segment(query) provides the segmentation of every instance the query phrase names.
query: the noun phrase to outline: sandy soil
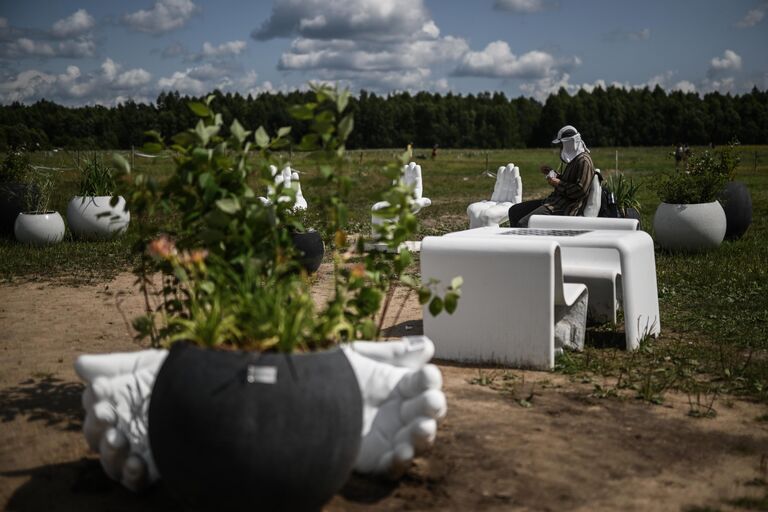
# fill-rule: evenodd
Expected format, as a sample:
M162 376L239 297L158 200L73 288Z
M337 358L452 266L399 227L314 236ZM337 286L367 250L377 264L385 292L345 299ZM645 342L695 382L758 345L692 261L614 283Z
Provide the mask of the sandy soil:
M384 510L684 510L699 506L729 511L735 498L763 496L768 478L768 423L756 420L767 413L766 407L731 397L721 397L714 403L718 416L708 419L691 418L686 395L670 393L661 407L630 399L592 397L593 385L548 372L490 370L441 363L449 409L431 453L419 459L400 482L386 483L354 477L325 510ZM131 338L123 314L129 319L142 311L142 300L133 288L133 277L126 273L108 284L75 287L46 283L0 285L0 506L11 511L138 510L181 510L161 484L138 496L107 479L82 436L81 386L71 366L77 354L141 349ZM409 298L393 326L399 304L396 299L388 317L388 336L421 333L421 312L413 296ZM479 375L495 382L493 386L472 384Z

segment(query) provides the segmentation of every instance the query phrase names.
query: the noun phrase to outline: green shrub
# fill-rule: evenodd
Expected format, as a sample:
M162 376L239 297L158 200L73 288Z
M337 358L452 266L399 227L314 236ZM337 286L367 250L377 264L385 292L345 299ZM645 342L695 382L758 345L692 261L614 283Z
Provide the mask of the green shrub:
M699 154L694 154L687 160L685 170L666 174L657 182L657 193L661 201L670 204L688 204L707 203L717 200L721 193L726 182L732 177L739 162L734 150L735 143L720 151L705 151Z
M627 177L622 173L611 175L607 177L603 185L609 192L613 193L614 198L622 216L626 216L626 209L633 208L639 212L641 208L637 195L640 189L640 185L635 183L631 177Z

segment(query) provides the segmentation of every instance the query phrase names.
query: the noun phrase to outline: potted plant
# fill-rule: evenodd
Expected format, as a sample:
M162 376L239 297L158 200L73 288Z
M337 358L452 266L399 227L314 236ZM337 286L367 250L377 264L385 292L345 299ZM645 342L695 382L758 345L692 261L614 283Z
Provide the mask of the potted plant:
M635 219L641 221L640 208L640 204L637 195L641 185L635 183L631 177L627 177L622 172L608 176L602 186L610 193L613 194L614 199L618 212L621 217Z
M125 199L121 196L113 196L116 187L116 183L112 168L99 157L94 154L92 158L88 159L81 171L81 176L78 194L71 199L67 208L67 218L70 230L74 236L84 239L100 240L113 238L125 232L130 222L130 213L126 208Z
M717 200L728 176L722 172L722 163L718 157L707 150L699 154L693 154L687 159L685 169L664 175L657 183L657 192L662 202L656 210L653 223L656 240L661 247L672 250L697 251L717 248L724 238L726 227L725 211Z
M19 213L14 223L14 233L17 240L22 243L39 246L57 244L63 239L65 232L64 220L58 212L49 209L49 203L53 187L53 182L49 175L36 171L29 174L26 190L26 195L23 201L28 210Z
M737 141L733 141L719 152L720 171L727 176L727 181L718 198L725 212L726 218L726 227L725 240L735 240L741 238L752 223L752 202L749 190L744 182L735 180L737 168L741 160L736 152Z
M352 128L352 115L345 112L349 93L314 85L315 101L291 109L296 118L310 121L311 131L298 146L319 155L324 197L319 198L323 231L329 238L334 265L333 294L326 304L317 306L310 297L310 283L290 234L303 227L292 206L295 196L273 181L271 150L285 146L289 129L282 127L272 139L262 127L250 133L235 120L227 129L211 107L212 98L189 106L199 119L196 127L173 137L175 171L162 185L148 176L132 174L125 159L116 159L124 171L129 205L135 213L142 242L135 247L142 257L137 269L149 313L135 320L134 327L157 346L171 346L153 385L148 417L150 451L166 485L201 508L307 510L320 508L346 481L360 445L362 408L359 384L348 360L335 346L340 342L378 338L388 291L397 281L416 290L422 303L434 303L433 311L454 309L459 291L450 287L442 298L405 273L411 261L410 252L364 253L364 238L351 245L347 232L347 206L352 181L340 168L346 139ZM399 247L417 227L410 208L414 192L400 182L386 192L394 222L381 228L380 237L393 248ZM157 308L149 307L149 275L159 271L163 277L163 299ZM156 139L143 150L156 152L164 147L159 134L150 134ZM267 202L260 199L253 189L272 185ZM397 177L396 165L385 171ZM155 215L160 210L172 213L168 216Z
M23 148L14 148L9 151L0 165L0 235L12 237L14 233L15 221L19 213L29 210L28 199L36 203L34 184L30 179L33 170L27 154Z

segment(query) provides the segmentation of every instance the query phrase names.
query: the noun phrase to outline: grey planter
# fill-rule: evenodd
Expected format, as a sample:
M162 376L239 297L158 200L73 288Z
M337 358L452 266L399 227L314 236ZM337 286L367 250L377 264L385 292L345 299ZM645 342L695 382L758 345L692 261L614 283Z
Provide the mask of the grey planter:
M688 251L694 252L712 249L717 247L722 243L726 230L726 219L724 211L719 202L715 201L710 203L688 204L673 204L661 203L655 213L653 223L655 240L661 247L669 250Z

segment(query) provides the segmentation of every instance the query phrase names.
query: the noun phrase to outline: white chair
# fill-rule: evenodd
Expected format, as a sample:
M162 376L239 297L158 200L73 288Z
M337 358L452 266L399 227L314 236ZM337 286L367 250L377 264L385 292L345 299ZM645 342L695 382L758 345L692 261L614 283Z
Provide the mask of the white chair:
M566 282L584 283L589 290L589 313L592 319L598 322L611 322L616 323L618 310L622 295L621 264L618 251L613 249L603 249L568 247L563 247L563 255L568 263L562 266ZM529 228L536 229L601 230L622 230L637 231L639 223L636 219L586 217L570 216L545 216L535 215L530 218Z
M463 276L460 301L453 315L443 314L433 317L425 305L423 316L425 334L435 342L436 357L467 362L484 362L543 369L553 369L556 351L567 345L582 348L588 289L583 284L563 283L560 248L556 241L539 239L488 239L476 237L424 237L421 248L421 271L424 282L434 278L446 285L455 276ZM560 334L560 342L556 344L556 332Z
M431 201L428 197L423 197L423 183L421 166L411 161L409 164L403 166L401 178L402 182L413 189L413 200L411 208L413 213L418 213L421 209L431 205ZM390 202L385 201L376 202L372 207L372 224L374 227L374 237L376 234L375 226L384 223L386 219L376 214L376 212L390 206Z
M601 174L600 169L595 169L595 175L591 183L590 190L582 215L585 217L598 217L601 205L602 199Z
M468 206L467 211L470 229L487 226L497 226L508 219L509 207L522 201L522 182L519 172L519 168L512 163L497 168L496 181L491 199L473 203Z

